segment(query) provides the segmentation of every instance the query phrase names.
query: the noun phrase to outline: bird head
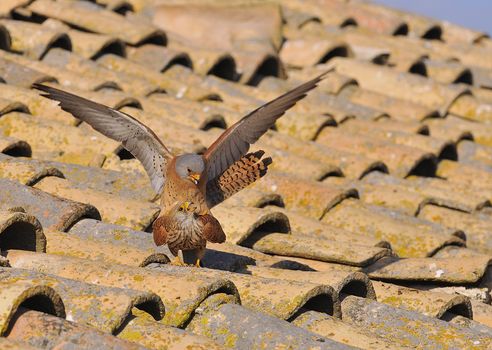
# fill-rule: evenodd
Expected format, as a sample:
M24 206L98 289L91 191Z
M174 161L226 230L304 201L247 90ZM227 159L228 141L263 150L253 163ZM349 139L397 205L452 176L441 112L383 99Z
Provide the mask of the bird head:
M205 164L202 156L197 154L183 154L185 155L178 156L176 160L176 166L175 164L177 174L183 179L187 179L197 185L205 168Z

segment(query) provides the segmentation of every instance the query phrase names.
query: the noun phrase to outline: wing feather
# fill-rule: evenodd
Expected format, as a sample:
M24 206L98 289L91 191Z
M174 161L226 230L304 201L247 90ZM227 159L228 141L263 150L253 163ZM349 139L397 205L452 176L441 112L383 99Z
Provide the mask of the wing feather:
M244 117L225 131L206 151L204 155L207 162L206 174L209 181L214 179L219 176L230 166L236 161L246 154L251 144L255 143L266 131L274 125L276 120L282 116L287 110L293 106L300 100L304 98L310 90L314 89L329 71L295 88L258 108Z
M61 108L90 125L96 130L108 137L120 142L132 155L142 163L151 181L152 186L156 193L160 193L165 182L165 167L168 162L173 156L153 131L145 125L129 115L111 108L75 95L49 86L38 84L33 84L35 88L44 92L43 96L58 101Z

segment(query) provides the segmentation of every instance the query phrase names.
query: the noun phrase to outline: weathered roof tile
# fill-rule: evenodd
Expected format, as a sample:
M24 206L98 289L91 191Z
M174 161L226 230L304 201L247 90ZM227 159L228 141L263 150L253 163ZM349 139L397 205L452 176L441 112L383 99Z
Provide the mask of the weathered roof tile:
M474 283L480 280L485 274L490 258L486 256L481 255L472 257L461 257L459 265L455 264L455 258L410 258L402 259L389 257L378 260L375 264L366 268L365 272L372 278L387 280L428 281L442 282L455 284Z
M466 297L461 295L457 295L420 290L398 286L388 283L373 281L373 284L378 301L395 307L417 312L427 316L431 316L443 319L447 317L446 313L458 314L471 319L473 315L471 301Z
M64 303L68 320L57 318L53 308L40 308L43 296L24 301L9 325L9 346L73 348L178 348L188 346L201 349L269 347L401 349L415 347L490 347L490 310L492 270L489 266L492 189L491 127L490 58L492 42L479 33L432 19L361 1L325 0L254 4L243 1L163 4L160 0L37 0L29 2L9 0L0 5L0 90L0 267L0 284L25 284L18 291L51 287ZM213 209L229 240L224 244L209 244L201 262L203 269L169 265L172 255L167 246L156 247L148 231L160 208L142 165L118 144L91 129L30 88L33 82L41 81L130 114L153 129L172 152L201 152L228 127L257 107L335 66L317 88L276 123L255 146L274 159L266 177ZM5 315L15 313L15 292L4 299ZM185 253L182 260L190 263L194 253Z
M80 349L88 349L99 348L108 350L116 347L123 350L143 350L147 349L135 343L119 339L111 335L85 325L73 322L45 313L25 308L22 308L19 312L10 332L8 338L13 340L25 342L33 346L46 348L46 346L63 350L68 350L76 347Z
M21 308L31 304L31 308L41 310L49 314L65 318L65 307L61 298L57 292L52 288L41 283L37 283L31 280L24 281L20 280L2 280L0 283L1 286L0 293L2 301L0 304L0 335L5 336L9 331L9 327L12 320L15 323L16 312Z
M11 49L21 53L33 59L40 59L48 51L53 47L59 47L68 50L72 50L72 43L70 38L65 32L37 24L24 21L20 21L7 19L2 19L0 22L8 30L12 40L12 44Z
M389 210L378 206L365 204L359 200L353 199L347 199L328 211L322 220L332 225L346 229L353 232L360 232L371 236L376 239L381 239L389 242L393 250L399 255L403 257L421 257L430 256L444 246L449 244L464 245L463 236L463 232L458 230L451 230L424 220L403 214L401 212Z
M39 285L50 288L59 294L64 303L67 318L74 322L86 324L108 333L115 333L123 324L131 312L132 307L146 309L151 316L158 320L162 318L165 312L163 303L158 296L152 293L132 290L107 287L97 285L59 277L54 275L50 275L22 269L8 268L0 268L0 279L4 284L18 282L28 283L33 280L38 281ZM94 302L87 303L87 298L92 298Z
M393 307L363 298L353 296L349 296L342 301L342 308L343 320L358 327L369 328L376 334L389 341L406 346L413 347L417 346L432 347L442 347L447 346L461 348L471 347L475 346L481 349L486 349L490 342L488 335L483 335L478 332L468 331L464 328L432 317L425 316L417 312L409 311Z
M188 275L183 275L177 271L163 270L155 271L138 267L132 267L70 257L47 254L40 254L9 250L7 255L12 267L34 270L39 272L55 274L61 277L69 278L98 285L154 292L163 300L166 312L162 322L169 325L179 326L184 324L189 319L196 308L209 296L220 290L224 293L234 295L237 301L239 297L236 288L232 282L223 278L197 275L191 280ZM106 271L113 271L109 276Z
M92 206L57 197L49 194L37 189L4 179L0 179L0 189L3 194L0 198L0 206L5 207L19 207L23 208L30 214L35 216L41 223L44 229L66 230L83 217L90 218L100 219L100 215L96 208Z
M166 40L165 34L149 23L140 19L129 17L124 17L116 13L102 9L97 6L77 1L72 1L58 0L54 2L50 0L37 0L29 5L28 9L40 15L48 17L55 18L77 27L83 28L88 31L110 35L117 37L130 44L136 45L150 40L164 44Z

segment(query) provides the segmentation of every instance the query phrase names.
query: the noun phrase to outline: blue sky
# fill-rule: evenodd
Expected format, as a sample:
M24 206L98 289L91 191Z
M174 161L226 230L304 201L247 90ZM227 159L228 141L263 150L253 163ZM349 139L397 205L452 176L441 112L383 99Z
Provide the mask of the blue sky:
M403 0L372 0L375 2L387 5L392 7L417 13L431 17L448 21L474 29L486 32L490 35L492 34L492 0Z

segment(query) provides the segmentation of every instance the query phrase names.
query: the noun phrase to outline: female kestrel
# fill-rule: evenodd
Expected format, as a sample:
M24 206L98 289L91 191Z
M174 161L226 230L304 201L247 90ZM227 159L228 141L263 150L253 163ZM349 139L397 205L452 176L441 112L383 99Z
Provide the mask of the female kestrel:
M324 73L256 109L228 128L203 154L186 154L174 156L151 129L129 115L106 106L49 86L35 84L34 87L45 92L44 96L57 101L62 109L90 125L102 134L119 142L137 159L142 163L151 181L152 186L156 193L161 195L161 213L153 224L153 237L156 245L167 244L173 255L177 256L179 250L185 251L194 250L198 265L205 252L206 242L223 243L226 237L217 219L211 214L210 209L263 176L272 158L263 158L264 152L247 153L251 144L255 143L285 112L300 100L322 80Z

